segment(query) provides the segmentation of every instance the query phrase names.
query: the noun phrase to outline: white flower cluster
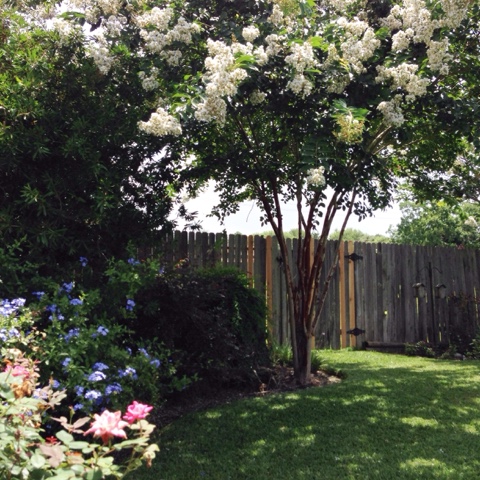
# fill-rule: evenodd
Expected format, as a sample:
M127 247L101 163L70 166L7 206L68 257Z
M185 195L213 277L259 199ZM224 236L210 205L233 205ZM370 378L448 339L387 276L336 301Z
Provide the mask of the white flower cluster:
M449 68L449 62L453 59L452 55L448 53L449 43L447 38L445 38L440 41L431 41L428 48L427 53L429 64L432 71L438 71L442 75L448 74Z
M168 7L163 9L155 7L149 11L137 16L135 20L137 24L141 29L140 34L145 42L147 50L154 53L160 53L168 46L175 42L187 44L192 43L194 34L200 32L200 27L195 23L189 23L181 16L173 27L170 25L173 19L174 15L173 9ZM174 54L175 59L173 63L181 58L178 54Z
M104 26L106 30L108 35L112 37L119 37L126 23L126 17L120 16L110 15L104 23Z
M113 65L115 60L113 56L111 55L109 45L102 31L98 30L95 36L95 40L90 43L87 49L87 53L92 57L99 70L102 74L107 74L110 70Z
M172 66L176 66L180 65L180 62L182 58L182 52L179 50L165 50L161 52L160 56L166 60L167 64L171 65Z
M258 90L255 90L250 96L249 98L250 102L252 105L256 105L260 104L265 101L267 95L265 93Z
M466 13L469 0L439 0L444 14L437 17L433 17L424 0L403 0L402 4L393 6L388 16L383 20L383 24L391 30L398 30L392 37L392 50L396 52L406 50L411 42L418 43L424 43L427 47L427 52L430 68L443 74L448 73L448 64L452 58L448 51L448 40L443 40L439 42L432 39L434 31L444 27L455 28L459 25Z
M155 7L150 10L136 17L135 20L138 26L142 28L149 27L153 27L159 31L163 32L168 30L170 22L174 15L173 9L168 7L163 9Z
M284 20L284 15L279 5L278 4L274 4L272 13L270 17L269 16L268 21L276 26L281 26L284 24L285 18Z
M142 87L147 91L151 91L156 89L159 87L158 76L158 69L154 67L151 70L151 74L149 77L144 71L140 71L138 75L142 82Z
M139 121L139 128L149 134L158 136L171 135L181 135L182 129L179 121L167 112L163 107L159 107L151 116L147 122Z
M295 73L293 79L288 82L287 88L291 90L297 95L304 97L309 96L313 89L313 83L305 77L304 73L306 69L315 67L318 64L311 44L307 42L303 43L304 44L293 43L290 48L290 54L285 57L285 63L293 68Z
M254 26L251 26L243 28L242 35L244 39L248 42L253 42L260 34L260 32L258 28Z
M363 8L366 4L366 0L364 0L360 2L360 0L327 0L327 4L331 7L338 12L343 13L345 12L348 7L355 3L357 4L359 8Z
M322 187L326 185L326 180L324 176L324 167L322 166L320 167L308 170L307 174L308 174L306 181L307 181L307 185L311 186L315 188L318 187Z
M284 37L276 34L271 34L264 38L267 45L267 47L265 53L266 53L268 57L278 55L283 49L283 43Z
M383 66L377 66L377 74L376 81L380 83L386 83L390 80L392 85L391 88L394 91L401 89L405 90L407 94L405 98L407 102L412 101L417 97L424 95L429 84L430 80L426 78L422 78L417 75L418 68L418 64L403 63L397 66L387 68Z
M387 125L396 126L400 126L404 123L405 119L401 109L399 105L402 99L401 95L396 95L393 100L381 102L376 108L383 114L384 120Z
M471 227L476 228L478 227L478 223L474 217L473 216L469 216L465 221L464 224Z
M235 65L235 53L250 53L252 48L236 43L230 46L221 41L214 41L208 38L207 45L208 51L210 56L206 58L205 63L206 71L202 79L206 85L205 92L205 98L197 107L195 115L198 120L205 121L215 121L221 125L225 124L226 104L222 97L233 97L237 92L238 86L248 75L244 69L240 68Z
M61 45L67 44L70 39L74 36L80 33L80 28L75 24L61 18L53 18L50 24L52 29L57 32L59 36L60 44Z
M374 30L367 23L356 18L351 21L347 21L343 16L337 22L339 26L343 28L345 37L340 47L343 59L349 64L355 73L362 73L365 69L362 63L372 57L376 50L381 44L380 40L376 36Z

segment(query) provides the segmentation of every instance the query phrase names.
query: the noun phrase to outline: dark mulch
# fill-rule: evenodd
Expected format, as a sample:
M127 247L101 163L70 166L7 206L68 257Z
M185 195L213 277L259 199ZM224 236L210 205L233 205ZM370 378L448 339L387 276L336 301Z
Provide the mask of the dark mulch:
M220 405L227 404L239 399L260 396L264 396L269 394L307 388L320 387L339 382L339 378L321 371L312 374L310 383L305 386L298 385L294 377L292 368L283 366L277 366L270 369L264 369L258 377L258 382L237 386L215 385L198 382L182 392L178 392L174 395L158 410L152 420L160 429L189 413L206 410Z

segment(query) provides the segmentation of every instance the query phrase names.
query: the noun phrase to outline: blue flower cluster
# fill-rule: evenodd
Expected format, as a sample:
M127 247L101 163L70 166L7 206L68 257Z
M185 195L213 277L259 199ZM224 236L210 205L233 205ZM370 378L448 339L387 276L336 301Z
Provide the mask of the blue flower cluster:
M16 313L20 307L24 306L25 304L25 299L22 298L12 299L11 301L6 299L0 301L0 315L8 317L9 316Z

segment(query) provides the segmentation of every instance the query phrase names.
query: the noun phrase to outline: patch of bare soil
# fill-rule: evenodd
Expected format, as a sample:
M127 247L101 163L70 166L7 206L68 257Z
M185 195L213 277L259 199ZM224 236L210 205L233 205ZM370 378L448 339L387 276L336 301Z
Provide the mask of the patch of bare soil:
M206 385L201 383L195 384L186 390L178 393L171 397L156 413L152 419L158 427L162 428L185 415L189 413L206 410L221 405L228 404L238 399L268 395L274 393L310 388L317 388L340 382L340 378L326 373L320 370L312 374L310 384L303 386L298 384L294 378L293 367L277 366L270 369L264 369L258 376L258 382L254 384L236 386Z

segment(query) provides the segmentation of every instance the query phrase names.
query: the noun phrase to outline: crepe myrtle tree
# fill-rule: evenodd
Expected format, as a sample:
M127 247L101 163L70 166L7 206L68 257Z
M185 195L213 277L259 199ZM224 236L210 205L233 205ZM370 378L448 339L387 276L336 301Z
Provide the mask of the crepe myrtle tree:
M157 1L69 1L70 12L63 11L56 24L72 19L93 25L89 48L100 72L111 74L121 67L120 51L127 50L143 60L139 76L146 91L157 93L158 103L150 116L139 123L141 131L168 138L175 157L184 161L183 178L193 193L212 178L221 197L216 213L221 218L237 210L240 201L253 198L263 209L263 222L270 224L278 240L286 280L295 374L300 385L310 381L311 342L336 264L325 265L325 247L334 217L340 213L344 216L342 233L352 213L363 217L389 203L397 179L411 175L420 167L440 171L453 161L462 143L436 115L446 100L441 80L452 73L448 37L461 23L472 1L466 0L335 0ZM298 215L298 251L291 256L284 237L283 202L295 201ZM430 150L433 155L425 159L409 153ZM320 281L322 271L326 271L326 281ZM313 243L313 234L318 233L319 240Z

